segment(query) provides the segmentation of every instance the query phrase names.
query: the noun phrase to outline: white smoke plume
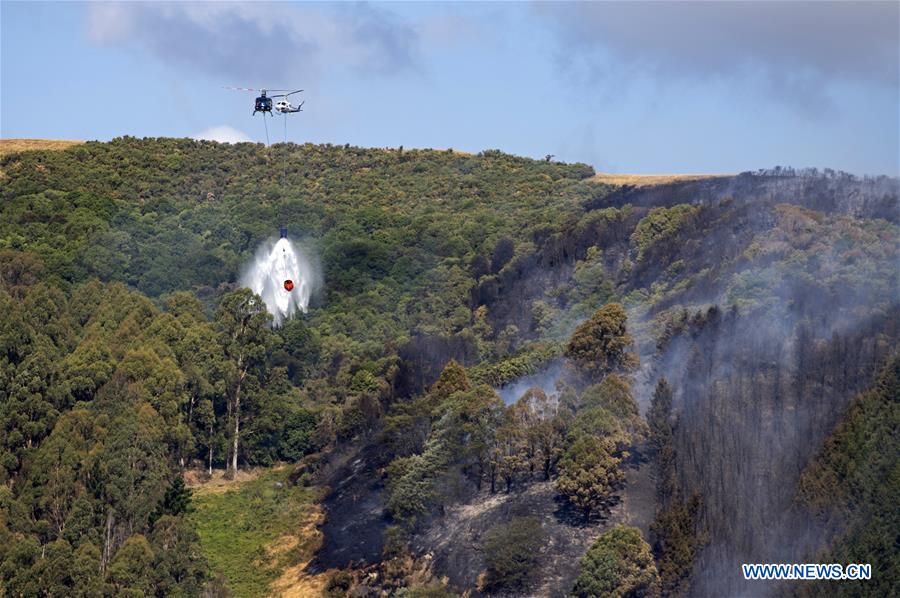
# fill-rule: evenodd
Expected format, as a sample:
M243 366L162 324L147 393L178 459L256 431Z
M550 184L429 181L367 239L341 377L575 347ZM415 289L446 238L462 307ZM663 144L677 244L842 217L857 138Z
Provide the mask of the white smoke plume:
M286 236L279 239L269 239L259 247L252 262L246 267L240 279L240 284L262 297L268 310L274 317L273 326L280 327L286 319L289 319L299 312L307 312L311 295L318 288L320 279L316 265L303 248L293 243Z

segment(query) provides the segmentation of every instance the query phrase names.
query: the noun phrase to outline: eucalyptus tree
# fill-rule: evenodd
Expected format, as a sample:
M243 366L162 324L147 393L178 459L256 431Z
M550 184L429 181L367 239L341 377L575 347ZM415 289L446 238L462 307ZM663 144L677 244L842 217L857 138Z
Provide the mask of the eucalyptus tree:
M229 466L232 473L238 469L238 458L240 446L241 416L243 395L249 383L259 383L264 380L267 358L274 341L270 325L272 317L266 310L265 304L261 298L248 289L241 288L227 294L222 300L216 313L216 322L220 340L226 359L226 389L228 400L229 419L232 424L231 457Z

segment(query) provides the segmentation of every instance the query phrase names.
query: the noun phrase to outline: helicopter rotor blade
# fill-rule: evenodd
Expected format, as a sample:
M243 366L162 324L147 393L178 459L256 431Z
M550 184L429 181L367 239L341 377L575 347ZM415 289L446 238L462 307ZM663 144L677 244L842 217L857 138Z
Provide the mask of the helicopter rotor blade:
M304 91L302 90L295 90L297 91L292 91L288 93L283 93L276 95L269 96L275 98L287 97L292 95ZM287 91L285 90L270 90L273 91Z
M241 87L225 86L222 87L226 89L241 91L258 92L263 92L270 93L268 92L285 93L289 92L292 93L297 93L290 90L279 89L257 88ZM273 97L282 97L280 96L270 96Z

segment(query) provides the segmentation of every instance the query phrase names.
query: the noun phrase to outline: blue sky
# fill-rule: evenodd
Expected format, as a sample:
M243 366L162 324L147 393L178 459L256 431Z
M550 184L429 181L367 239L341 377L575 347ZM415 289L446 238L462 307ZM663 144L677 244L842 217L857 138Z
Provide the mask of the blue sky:
M861 173L900 175L899 3L333 3L304 4L224 3L34 3L0 2L0 136L104 140L119 136L197 136L265 141L262 116L250 117L252 95L221 89L226 85L305 88L306 108L288 120L288 140L384 147L448 147L473 152L494 148L521 155L585 162L604 172L734 172L778 165L830 167ZM268 121L272 141L284 138L281 117Z

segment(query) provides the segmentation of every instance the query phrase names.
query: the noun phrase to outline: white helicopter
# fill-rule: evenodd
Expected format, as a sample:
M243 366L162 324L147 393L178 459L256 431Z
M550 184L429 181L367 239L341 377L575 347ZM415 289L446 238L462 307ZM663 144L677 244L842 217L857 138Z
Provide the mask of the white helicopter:
M292 113L302 111L302 107L306 100L300 102L295 108L290 101L286 99L287 96L292 94L286 94L283 99L280 100L275 103L275 110L283 114ZM299 90L292 93L297 93L303 90Z
M294 107L287 97L303 91L302 89L293 91L285 90L273 90L249 88L237 87L225 87L229 89L240 91L259 92L261 95L256 98L254 106L253 115L259 112L271 114L273 109L273 98L281 98L279 101L274 103L274 109L281 114L287 114L301 111L305 101L301 102L298 106ZM267 93L272 91L277 92L285 92L274 95L268 96Z

